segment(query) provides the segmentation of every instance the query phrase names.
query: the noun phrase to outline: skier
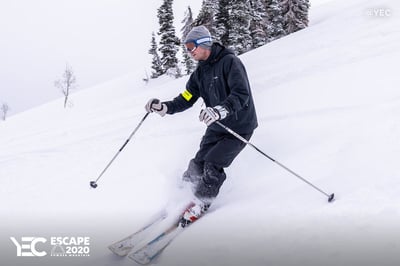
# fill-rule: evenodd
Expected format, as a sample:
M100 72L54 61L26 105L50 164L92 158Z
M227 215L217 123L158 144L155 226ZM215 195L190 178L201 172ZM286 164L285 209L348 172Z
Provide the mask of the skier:
M146 111L158 113L162 118L166 114L173 114L189 109L201 97L204 101L206 108L200 111L199 119L208 126L200 144L200 148L194 158L190 160L187 170L183 173L183 180L192 183L195 197L203 203L203 211L205 211L217 195L226 177L224 169L228 167L245 146L244 142L240 141L214 122L219 121L232 129L246 139L249 140L258 124L250 86L245 68L239 58L229 49L218 43L213 41L210 33L206 27L200 26L193 28L188 34L184 42L188 53L199 63L187 82L185 90L171 101L162 102L155 98L150 99L145 107Z

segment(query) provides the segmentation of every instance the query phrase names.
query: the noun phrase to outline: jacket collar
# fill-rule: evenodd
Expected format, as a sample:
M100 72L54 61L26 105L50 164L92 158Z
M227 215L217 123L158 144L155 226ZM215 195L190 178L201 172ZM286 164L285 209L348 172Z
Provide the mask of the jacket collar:
M201 61L199 61L200 66L201 65L205 65L209 64L211 65L217 62L223 57L226 55L231 54L235 54L231 50L223 46L222 44L216 42L212 45L211 49L211 53L207 60Z

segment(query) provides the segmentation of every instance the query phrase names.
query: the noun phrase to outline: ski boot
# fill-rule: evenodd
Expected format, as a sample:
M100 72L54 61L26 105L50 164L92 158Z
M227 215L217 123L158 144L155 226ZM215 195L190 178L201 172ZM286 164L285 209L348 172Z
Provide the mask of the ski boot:
M184 228L197 220L208 210L211 204L209 203L205 203L199 200L194 200L196 201L191 202L187 208L185 209L179 222L179 225Z

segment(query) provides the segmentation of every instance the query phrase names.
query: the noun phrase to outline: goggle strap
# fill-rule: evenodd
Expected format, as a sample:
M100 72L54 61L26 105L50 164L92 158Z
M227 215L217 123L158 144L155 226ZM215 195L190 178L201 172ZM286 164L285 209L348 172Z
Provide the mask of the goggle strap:
M212 41L211 37L203 37L195 41L195 43L199 44L207 42L211 42Z

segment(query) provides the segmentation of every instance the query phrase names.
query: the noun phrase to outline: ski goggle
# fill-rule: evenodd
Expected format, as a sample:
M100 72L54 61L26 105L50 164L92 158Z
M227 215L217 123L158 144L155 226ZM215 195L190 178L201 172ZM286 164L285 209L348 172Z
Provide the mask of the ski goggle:
M188 53L189 52L191 53L195 51L199 45L206 42L210 42L212 41L211 37L206 36L208 37L203 37L199 39L195 40L189 40L185 42L185 46Z

